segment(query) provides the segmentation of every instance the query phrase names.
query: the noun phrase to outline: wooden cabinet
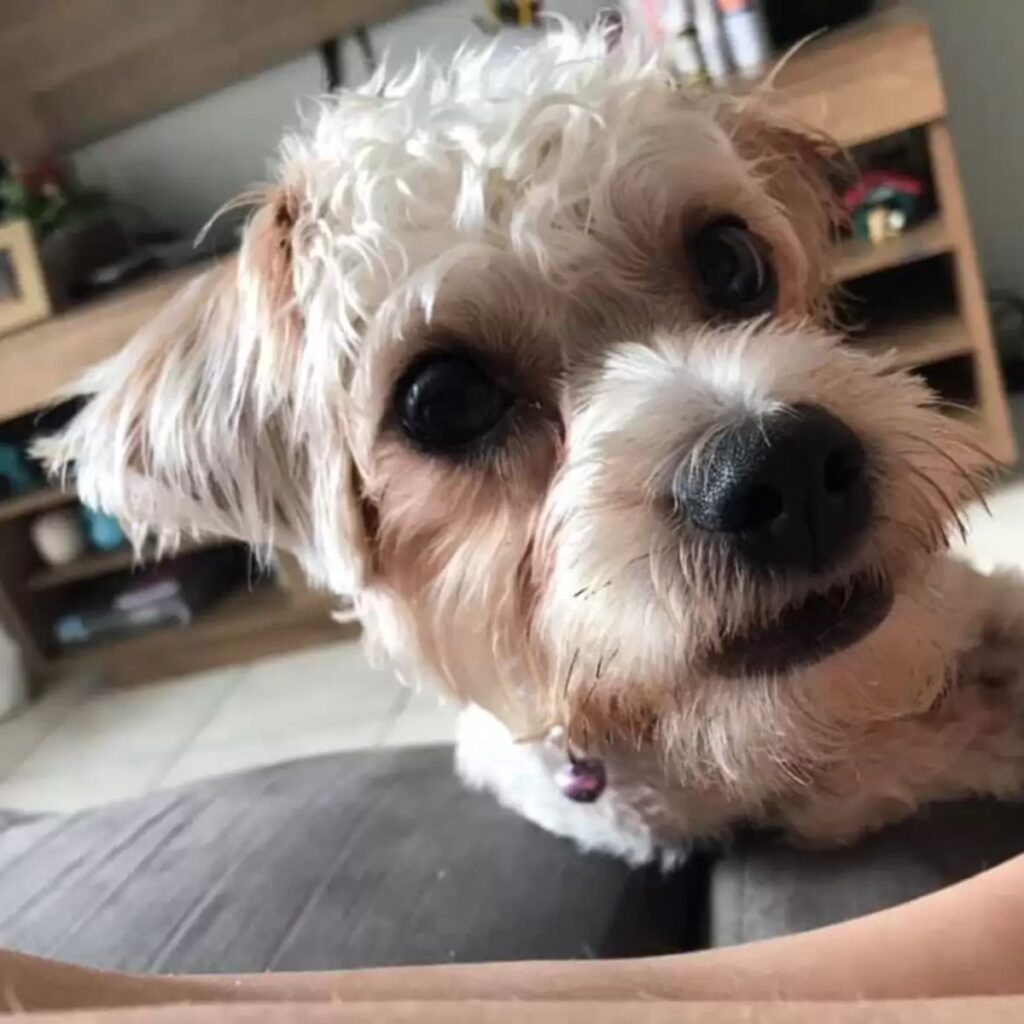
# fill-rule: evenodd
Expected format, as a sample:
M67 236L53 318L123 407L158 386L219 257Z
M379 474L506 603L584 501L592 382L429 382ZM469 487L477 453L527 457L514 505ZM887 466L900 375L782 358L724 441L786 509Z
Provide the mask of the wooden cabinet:
M945 97L927 23L904 4L882 3L879 13L805 45L779 72L773 82L777 101L795 118L827 132L846 147L855 147L907 131L922 133L937 203L936 214L900 237L877 247L851 240L837 246L833 278L845 286L867 277L931 260L949 263L948 285L935 287L931 305L912 302L913 311L892 323L879 322L851 335L851 341L878 351L894 351L897 365L919 369L927 376L934 366L962 359L971 381L949 411L976 417L990 452L1003 462L1014 462L1016 451L1001 373L994 345L978 260L946 117Z

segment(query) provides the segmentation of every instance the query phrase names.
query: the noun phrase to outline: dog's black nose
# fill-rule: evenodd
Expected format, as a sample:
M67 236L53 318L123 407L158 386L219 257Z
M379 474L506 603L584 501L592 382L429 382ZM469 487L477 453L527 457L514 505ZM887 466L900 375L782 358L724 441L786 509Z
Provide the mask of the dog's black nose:
M675 499L689 522L701 530L728 535L748 562L760 568L820 572L849 550L866 526L871 502L864 447L851 428L821 407L801 404L739 423L705 449L697 463L681 466L674 483Z

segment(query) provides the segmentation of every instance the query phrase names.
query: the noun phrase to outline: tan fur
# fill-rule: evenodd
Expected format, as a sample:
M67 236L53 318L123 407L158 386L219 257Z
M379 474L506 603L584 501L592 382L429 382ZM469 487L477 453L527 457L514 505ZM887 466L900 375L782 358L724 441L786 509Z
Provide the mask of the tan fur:
M65 433L42 446L56 470L74 462L85 498L128 519L137 529L205 529L295 551L313 578L337 592L352 594L373 648L406 676L488 709L525 742L552 735L562 751L604 757L618 800L664 840L723 832L740 820L780 825L802 840L841 841L927 801L976 791L1003 795L1020 790L1023 750L1017 676L997 687L982 680L1005 671L1024 638L1024 624L1001 611L1018 596L1018 584L989 584L948 561L942 551L988 462L968 428L940 414L920 382L827 332L827 252L834 215L822 165L833 154L828 143L778 121L766 107L685 94L653 65L607 62L592 39L564 42L568 55L536 52L536 95L490 94L482 73L468 84L415 79L340 99L308 140L290 140L279 190L268 193L249 227L238 266L197 287L83 386L96 397ZM850 557L824 575L780 582L751 574L716 540L691 529L672 509L673 474L695 471L706 448L738 415L763 415L799 403L819 404L847 423L865 443L876 497L870 531ZM401 433L392 407L395 382L417 355L454 339L482 354L523 395L508 442L490 458L457 463L419 453ZM800 598L867 573L893 587L896 604L884 623L859 644L783 677L718 678L706 668L710 656L752 623L766 623ZM781 287L777 312L770 320L713 323L702 305L683 238L712 215L741 217L772 254ZM985 655L995 628L1003 648L999 672Z

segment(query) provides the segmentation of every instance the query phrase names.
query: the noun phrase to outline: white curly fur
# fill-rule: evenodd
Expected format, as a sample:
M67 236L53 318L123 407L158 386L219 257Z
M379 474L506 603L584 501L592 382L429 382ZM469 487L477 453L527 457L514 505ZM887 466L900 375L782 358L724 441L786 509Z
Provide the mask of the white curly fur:
M941 553L986 464L969 429L939 414L922 383L852 349L823 326L830 212L818 161L828 145L786 123L759 99L744 102L682 91L660 61L629 41L609 55L603 33L561 25L510 63L466 50L446 69L423 57L411 70L322 102L310 128L283 141L278 182L248 197L259 204L236 260L194 283L116 357L92 371L78 389L91 399L72 424L39 447L57 472L73 466L83 499L173 543L182 530L210 532L296 553L314 581L354 599L373 648L407 675L490 712L460 756L465 775L546 826L636 860L692 835L720 834L742 820L780 825L802 840L841 841L930 800L969 792L1016 793L1023 766L1017 676L1005 670L1024 633L1011 612L1018 584L975 577ZM829 572L766 582L666 511L671 486L738 417L767 415L798 403L820 404L850 425L867 447L876 510L864 542ZM454 463L411 446L395 423L394 386L414 359L454 338L509 374L520 396L505 444L488 458ZM867 576L894 591L894 607L880 627L854 646L794 672L723 679L706 668L706 656L805 596ZM773 256L780 293L773 316L739 325L711 325L681 239L711 216L740 217ZM556 796L552 769L568 747L605 758L611 789L595 806L574 806Z

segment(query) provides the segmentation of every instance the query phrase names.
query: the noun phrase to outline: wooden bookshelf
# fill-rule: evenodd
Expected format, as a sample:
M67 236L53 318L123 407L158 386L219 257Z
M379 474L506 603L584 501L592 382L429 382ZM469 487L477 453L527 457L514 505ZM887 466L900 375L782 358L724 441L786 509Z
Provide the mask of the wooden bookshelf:
M26 494L0 501L0 523L8 522L74 503L76 498L73 492L65 491L58 488L44 487Z
M269 581L252 588L245 587L220 599L187 626L169 626L98 645L71 649L57 656L50 667L54 672L100 665L111 682L129 685L230 664L241 664L261 657L316 644L335 642L358 635L358 628L335 623L330 614L338 603L321 595L317 601L295 600L293 594Z
M934 309L919 312L915 319L867 331L851 340L875 351L894 351L899 366L914 370L959 356L966 357L973 380L975 419L986 446L1001 462L1012 463L1017 454L969 216L965 205L959 172L946 119L946 100L927 22L906 3L888 2L870 16L808 42L776 75L771 97L784 114L821 130L849 148L913 130L923 136L937 207L935 214L899 237L876 246L851 238L835 246L831 276L838 286L924 260L946 258L952 267L952 286Z

